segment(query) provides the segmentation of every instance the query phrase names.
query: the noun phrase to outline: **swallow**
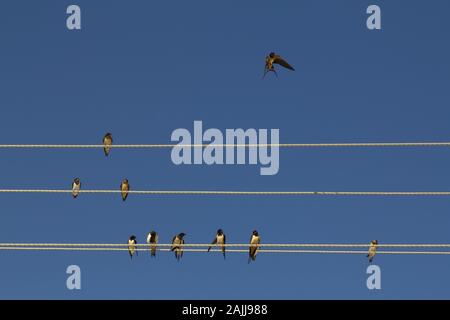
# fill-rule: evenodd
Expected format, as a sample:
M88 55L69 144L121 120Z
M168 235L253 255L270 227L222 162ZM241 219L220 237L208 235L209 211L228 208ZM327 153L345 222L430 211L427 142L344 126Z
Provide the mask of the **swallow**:
M378 242L377 240L372 240L374 241L371 241L368 254L367 253L367 257L369 258L369 263L371 263L376 253Z
M259 235L258 232L259 231L254 230L253 232L250 240L249 255L248 263L250 263L251 259L253 261L255 261L257 252L259 248L260 240L261 240Z
M212 242L211 245L217 245L221 246L222 253L225 260L225 251L226 237L222 229L218 229L217 232L216 236ZM209 252L211 250L212 246L210 246L207 251Z
M171 251L174 251L175 253L175 257L178 261L182 258L183 254L183 250L182 247L185 242L184 239L185 233L180 233L173 238L172 243Z
M137 246L136 236L132 235L129 239L128 242L128 251L130 255L131 260L133 256L136 251L137 256L138 255L137 248L136 244Z
M124 201L126 200L128 195L128 191L130 190L130 186L128 180L129 179L124 179L121 183L120 187L122 199Z
M278 76L276 71L273 65L278 64L290 70L295 71L295 69L285 60L279 55L278 55L273 52L272 52L267 56L266 56L264 73L263 78L264 78L267 73L270 72L274 72L276 76Z
M72 194L73 198L76 198L78 195L81 187L81 183L79 178L75 178L73 181L72 186Z
M105 156L108 156L111 148L112 142L113 144L112 134L110 133L106 133L103 139L104 149Z
M151 231L148 235L147 238L147 242L150 246L150 249L151 257L156 257L156 249L158 241L158 235L155 231Z

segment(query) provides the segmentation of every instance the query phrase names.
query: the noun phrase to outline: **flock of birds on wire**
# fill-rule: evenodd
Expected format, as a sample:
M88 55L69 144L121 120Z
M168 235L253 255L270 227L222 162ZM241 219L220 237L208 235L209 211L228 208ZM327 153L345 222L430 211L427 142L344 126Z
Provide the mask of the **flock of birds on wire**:
M256 229L252 233L249 244L248 259L248 263L256 260L256 256L261 244L261 237ZM186 234L182 232L173 237L172 241L171 250L175 255L175 257L179 262L183 255L183 246L185 242L184 238ZM213 246L219 247L225 260L226 252L226 236L222 229L218 229L216 235L207 250L209 253ZM147 243L149 247L151 257L156 257L156 254L158 242L158 232L152 231L147 234ZM137 239L135 235L131 235L128 241L128 250L131 260L135 254L138 255L137 246ZM378 240L374 240L370 243L367 257L370 264L375 256L378 245Z
M267 73L272 72L278 77L278 75L274 67L274 63L293 71L295 70L288 62L279 55L273 52L272 52L266 57L263 78L265 77ZM256 229L252 233L250 241L248 262L256 260L256 256L259 248L261 239ZM185 233L178 233L172 240L171 252L172 250L175 254L175 258L179 261L183 255L183 246ZM213 245L221 247L221 251L225 259L225 251L226 237L222 229L219 229L211 245L207 250L209 252ZM147 235L147 243L149 244L151 257L155 257L158 240L158 235L154 230ZM103 139L105 157L109 155L113 142L112 133L106 133ZM137 240L135 235L131 235L128 241L128 251L131 259L136 252L137 255ZM128 179L124 179L120 185L121 196L123 201L127 200L128 193L130 190L130 186ZM79 178L75 178L72 185L72 194L75 199L77 197L81 188L81 182ZM373 240L370 245L368 254L369 262L372 262L375 255L378 242L377 240Z
M278 77L278 75L274 67L274 64L278 64L287 69L294 71L295 69L284 59L279 55L272 52L266 57L263 78L265 77L267 73L272 72ZM256 260L256 256L261 243L261 239L257 230L253 230L250 240L248 263ZM186 234L184 233L180 233L172 238L172 245L170 250L174 252L175 258L179 261L183 255L183 246L185 242L184 238ZM225 251L226 237L222 229L218 229L215 237L207 251L209 252L213 246L219 246L225 259ZM151 257L156 257L156 253L158 241L158 235L155 231L151 231L147 237L147 243L149 244ZM131 235L128 241L128 251L131 259L135 254L138 255L137 246L137 240L135 235ZM109 155L113 142L112 133L106 133L103 139L105 157ZM130 189L130 185L128 179L124 179L120 185L121 197L124 202L127 198ZM79 178L75 178L72 184L72 197L76 199L80 192L81 186L81 182ZM370 244L367 256L371 263L376 253L378 242L377 240L372 240Z

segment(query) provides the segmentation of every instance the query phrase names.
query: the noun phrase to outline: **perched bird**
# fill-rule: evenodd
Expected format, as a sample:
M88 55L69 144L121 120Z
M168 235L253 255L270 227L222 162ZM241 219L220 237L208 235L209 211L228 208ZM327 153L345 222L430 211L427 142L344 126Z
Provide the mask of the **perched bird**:
M217 232L216 236L212 242L211 244L213 245L217 245L221 246L221 247L224 259L225 257L225 251L226 237L222 229L218 229ZM212 246L210 246L207 251L209 252L211 250Z
M130 190L130 186L128 180L129 179L124 179L121 183L120 187L121 193L121 194L123 201L125 201L128 195L128 191Z
M72 184L72 194L73 198L76 198L78 195L81 187L81 183L79 178L75 178Z
M378 242L377 240L372 240L374 241L371 241L368 254L367 253L367 257L369 258L369 263L371 263L376 253Z
M108 156L111 148L112 142L113 144L112 134L110 133L106 133L103 139L104 149L105 156Z
M148 234L147 238L147 242L150 246L150 249L151 257L155 257L156 255L156 249L158 241L158 234L154 231L152 231Z
M137 246L136 236L133 235L129 237L128 244L128 249L130 256L131 260L133 256L136 251L137 256L138 255L137 250Z
M178 261L182 258L183 254L183 250L182 248L184 243L185 243L184 239L185 233L180 233L173 238L172 243L171 251L173 251L175 252L175 256Z
M263 79L268 72L274 72L276 76L278 76L274 67L273 64L278 64L284 67L293 71L295 70L290 64L279 55L278 55L273 52L271 52L267 57L266 55L265 68L263 77Z
M255 261L257 252L259 247L260 241L261 240L259 235L258 232L259 231L254 230L253 232L250 240L249 255L248 263L250 263L251 260Z

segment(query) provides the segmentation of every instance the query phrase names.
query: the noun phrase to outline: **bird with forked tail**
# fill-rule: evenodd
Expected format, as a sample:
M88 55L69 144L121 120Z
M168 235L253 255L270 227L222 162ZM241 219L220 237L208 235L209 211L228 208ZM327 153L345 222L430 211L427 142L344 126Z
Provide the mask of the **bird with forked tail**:
M281 66L290 70L295 71L295 69L284 59L279 55L273 52L272 52L267 56L266 56L264 73L263 78L265 77L268 72L274 72L277 77L278 77L278 75L274 67L274 64L282 65Z
M224 258L225 260L225 251L226 237L222 229L218 229L216 235L216 236L212 242L211 245L217 245L221 247L221 250ZM207 251L209 252L211 250L212 246L210 246Z
M256 260L256 256L258 251L261 240L257 230L254 230L253 232L250 240L249 255L248 263L249 263Z

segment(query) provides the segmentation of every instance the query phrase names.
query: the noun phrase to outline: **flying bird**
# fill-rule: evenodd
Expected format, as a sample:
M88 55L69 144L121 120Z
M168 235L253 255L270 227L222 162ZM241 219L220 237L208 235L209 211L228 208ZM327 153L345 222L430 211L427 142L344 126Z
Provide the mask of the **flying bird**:
M184 243L185 243L184 239L185 233L180 233L173 238L172 243L171 251L174 251L175 253L175 257L178 261L182 258L183 254L183 250L182 248Z
M290 70L295 71L295 69L285 60L279 55L278 55L273 52L272 52L267 56L266 57L265 66L263 78L264 78L267 73L270 72L274 72L276 76L278 76L276 71L273 65L276 64L280 65Z
M131 235L128 241L128 249L130 256L131 260L135 252L138 256L137 249L137 244L136 237L137 236Z
M129 179L124 179L121 183L120 187L122 199L124 201L126 200L128 195L128 191L130 190L130 186L128 180Z
M103 139L104 149L105 156L108 156L111 148L112 142L113 144L112 134L110 133L106 133Z
M254 230L253 232L250 240L249 255L248 263L250 263L251 260L254 261L256 260L256 255L259 248L260 240L261 240L259 235L258 232L259 231Z
M150 249L151 257L156 257L156 249L158 241L158 235L155 231L151 231L148 235L147 238L147 242L150 246Z
M222 250L223 256L225 259L225 251L226 237L222 229L218 229L217 232L216 236L212 242L211 244L214 245L218 245L220 246ZM211 250L212 246L210 246L207 251L209 252Z
M72 194L73 198L76 198L78 195L81 187L81 183L79 178L75 178L73 181L72 186Z
M368 260L369 258L369 263L371 263L376 253L378 242L377 240L372 240L374 241L371 241L368 254L367 253Z

